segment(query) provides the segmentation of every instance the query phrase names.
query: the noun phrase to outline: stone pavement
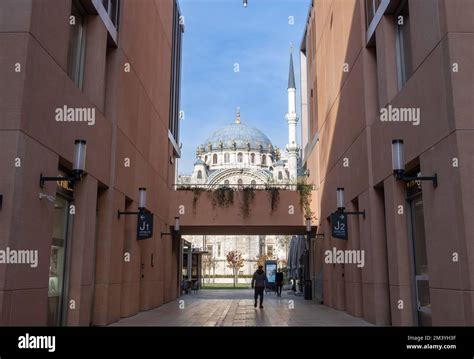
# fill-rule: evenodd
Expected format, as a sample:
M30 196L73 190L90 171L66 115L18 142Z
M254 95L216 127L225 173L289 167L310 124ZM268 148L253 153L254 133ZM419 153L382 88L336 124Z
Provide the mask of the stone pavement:
M351 316L345 313L311 301L306 301L302 297L288 294L284 292L280 298L273 293L265 294L264 309L254 308L253 303L253 290L244 290L201 290L196 294L184 295L176 300L149 311L141 312L134 316L122 319L111 326L368 326L372 325L362 319Z

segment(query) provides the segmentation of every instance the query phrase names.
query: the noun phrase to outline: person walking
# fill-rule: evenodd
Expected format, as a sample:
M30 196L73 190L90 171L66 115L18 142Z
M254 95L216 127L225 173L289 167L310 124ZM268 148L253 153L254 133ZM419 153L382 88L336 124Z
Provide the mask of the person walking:
M276 286L277 292L277 296L281 297L282 288L283 284L283 273L279 267L275 277Z
M263 309L263 304L264 290L267 283L267 277L262 265L259 265L258 268L253 275L252 281L251 284L253 290L254 288L254 306L256 309L257 305L257 300L259 296L260 298L260 308Z

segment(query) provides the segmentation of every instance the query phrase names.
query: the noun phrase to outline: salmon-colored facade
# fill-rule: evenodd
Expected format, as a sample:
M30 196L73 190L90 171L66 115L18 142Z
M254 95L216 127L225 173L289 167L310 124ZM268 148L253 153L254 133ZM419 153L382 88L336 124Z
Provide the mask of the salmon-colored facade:
M44 0L0 1L0 178L0 194L3 199L0 211L0 242L2 248L38 250L38 264L36 268L23 264L0 265L0 325L105 325L172 300L178 296L178 244L169 236L160 237L160 232L169 232L169 223L174 220L168 205L175 178L175 158L179 156L178 131L170 130L171 96L179 95L179 82L171 92L173 59L178 49L175 45L179 10L174 0L70 1ZM87 140L86 175L72 187L65 182L47 181L42 189L39 185L40 174L47 176L67 175L72 168L75 139ZM139 187L147 188L147 209L154 214L154 235L149 240L136 241L137 215L117 216L117 211L137 211ZM95 109L95 122L58 122L55 111L62 107ZM73 56L82 64L73 78L69 75ZM71 38L78 41L76 52L71 52Z
M313 199L323 239L317 239L313 248L313 283L323 284L318 296L325 304L379 325L474 325L474 181L474 21L474 2L466 0L438 0L380 1L346 0L320 1L314 0L310 9L301 49L302 81L302 133L305 165L309 174L309 181L317 186ZM391 146L394 139L404 140L406 174L429 176L437 174L438 186L434 187L431 181L411 182L397 181L392 174ZM336 210L336 190L339 186L345 188L345 211L366 211L366 215L348 215L348 240L333 238L328 216ZM339 249L364 250L366 264L360 268L353 264L328 264L325 260L325 250ZM380 109L390 107L400 109L419 109L419 122L384 121Z

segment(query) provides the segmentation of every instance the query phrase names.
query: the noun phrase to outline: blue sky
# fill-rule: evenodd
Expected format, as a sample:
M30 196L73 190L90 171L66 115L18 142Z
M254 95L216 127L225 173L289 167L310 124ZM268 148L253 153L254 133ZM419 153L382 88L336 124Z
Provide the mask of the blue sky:
M180 8L185 20L185 31L183 41L181 107L185 114L181 124L182 157L179 163L179 174L191 174L197 146L204 143L213 131L234 121L236 108L240 105L242 122L258 128L268 136L273 144L283 148L287 142L288 129L285 117L287 110L287 90L290 41L294 44L294 53L295 76L297 83L297 111L299 116L299 47L303 34L307 14L311 0L248 0L248 8L243 8L241 0L180 0ZM239 63L240 71L234 72L234 63ZM294 25L289 24L290 15L294 20Z

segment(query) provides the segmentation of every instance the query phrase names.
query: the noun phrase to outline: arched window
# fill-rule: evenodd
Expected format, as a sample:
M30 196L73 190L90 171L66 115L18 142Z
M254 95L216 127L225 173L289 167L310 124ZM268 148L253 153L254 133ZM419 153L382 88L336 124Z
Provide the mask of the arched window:
M197 179L202 179L202 171L200 170L198 170L197 177Z
M229 163L230 161L230 155L229 153L225 153L224 156L224 161L225 163Z
M262 165L266 165L266 156L264 155L262 155Z
M251 163L254 164L255 162L255 155L253 152L251 155Z
M238 153L237 158L238 162L241 163L243 162L243 155L242 153Z
M279 171L278 174L278 180L282 180L283 178L283 176L281 171Z
M256 181L254 180L252 180L251 183L252 186L256 186Z
M224 183L225 186L229 186L229 180L225 180Z
M207 163L208 157L206 154L204 161L205 162Z
M243 180L242 179L238 179L238 186L241 187L242 187L243 183Z
M217 164L217 154L214 154L212 158L213 158L213 164Z

